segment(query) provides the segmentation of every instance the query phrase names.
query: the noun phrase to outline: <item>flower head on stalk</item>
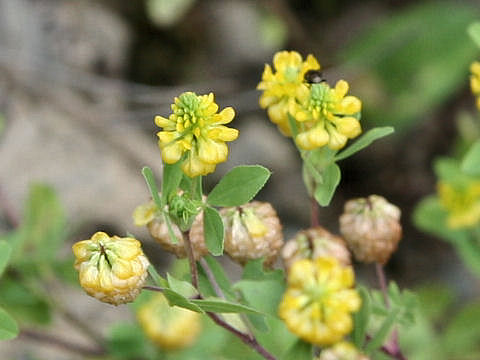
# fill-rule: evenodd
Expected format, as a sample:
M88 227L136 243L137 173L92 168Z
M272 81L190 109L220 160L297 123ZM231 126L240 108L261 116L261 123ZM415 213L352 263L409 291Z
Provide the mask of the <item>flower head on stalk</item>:
M300 104L294 109L292 113L298 123L298 133L296 140L298 146L305 150L312 150L327 145L334 150L338 150L345 146L347 139L351 139L357 136L361 133L361 127L358 118L361 108L361 101L357 98L353 96L346 96L349 86L346 81L340 79L333 89L325 82L312 84L310 91L302 96L300 100Z
M334 257L326 257L313 260L305 259L295 262L289 270L287 280L288 286L279 307L279 315L285 322L289 330L308 342L322 346L331 345L339 341L352 330L353 324L351 313L356 311L360 308L361 300L356 290L352 288L354 284L354 275L352 267L342 267Z
M147 276L147 268L149 263L142 250L140 242L131 237L121 238L116 236L110 237L105 232L97 232L88 240L80 241L73 245L73 251L76 258L74 266L79 272L79 278L80 284L88 294L102 301L117 305L134 301L141 290Z
M476 99L476 103L477 109L479 109L480 111L480 62L476 61L471 64L470 69L471 73L470 80L470 85L472 93L475 95Z
M447 222L448 227L454 229L474 226L480 222L480 179L476 180L467 177L449 182L444 181L440 181L437 186L440 202L448 213Z
M320 65L313 55L308 55L304 62L300 54L294 51L282 51L275 54L273 60L274 71L269 64L266 64L262 77L262 81L258 84L257 89L264 91L259 100L260 107L267 109L268 115L271 121L276 124L284 135L291 136L292 132L289 125L288 114L295 110L298 99L303 97L310 91L307 85L304 81L304 75L308 70L320 70Z
M137 313L138 320L142 328L148 337L158 346L166 350L175 350L184 348L190 345L197 339L202 327L201 318L200 314L189 310L174 306L170 306L167 300L163 294L157 294L140 307Z
M163 129L156 134L159 138L158 143L162 153L162 158L166 163L171 164L181 161L183 172L190 177L205 175L214 171L217 164L226 161L228 153L228 148L225 142L235 140L238 136L238 130L223 126L232 121L234 114L233 108L227 107L217 114L218 106L214 101L213 93L199 96L192 92L185 92L179 96L171 106L173 113L167 118L160 116L155 117L155 124Z

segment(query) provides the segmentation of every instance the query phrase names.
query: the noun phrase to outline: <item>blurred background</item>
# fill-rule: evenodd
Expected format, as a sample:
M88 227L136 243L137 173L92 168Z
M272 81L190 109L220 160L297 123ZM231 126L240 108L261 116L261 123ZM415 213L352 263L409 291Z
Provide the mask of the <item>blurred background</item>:
M309 201L301 179L301 163L293 145L278 132L258 105L259 92L255 90L265 63L271 63L274 52L285 49L316 55L330 84L342 78L350 82L351 93L363 100L362 128L387 125L395 126L396 134L381 140L341 164L343 179L330 207L319 212L321 225L338 233L338 217L347 198L380 194L401 208L404 237L387 268L388 276L410 288L436 282L445 283L466 299L478 296L480 283L465 269L450 246L415 229L411 219L413 209L421 198L436 191L432 162L438 156L455 153L469 137L479 137L473 118L477 116L468 83L470 63L478 57L478 49L466 33L467 26L480 17L480 1L447 1L257 0L123 0L0 0L0 233L13 228L22 216L31 184L44 183L52 186L65 213L68 234L64 252L68 260L70 245L100 229L112 234L134 233L144 241L147 254L165 267L171 259L159 250L145 233L135 228L130 217L134 207L148 199L148 191L139 169L146 164L159 172L161 165L153 119L156 114L168 116L173 98L184 91L214 92L220 107L233 106L237 114L232 125L240 130L240 138L231 145L229 160L207 179L209 189L230 167L240 164L262 164L274 173L258 199L271 201L282 219L286 237L309 225ZM128 314L63 288L58 294L73 304L77 315L106 324ZM37 349L27 337L0 344L0 357L32 358L26 355ZM72 359L72 354L42 344L40 351L54 359ZM361 269L362 281L373 283L373 270ZM58 318L55 323L59 330L68 326Z

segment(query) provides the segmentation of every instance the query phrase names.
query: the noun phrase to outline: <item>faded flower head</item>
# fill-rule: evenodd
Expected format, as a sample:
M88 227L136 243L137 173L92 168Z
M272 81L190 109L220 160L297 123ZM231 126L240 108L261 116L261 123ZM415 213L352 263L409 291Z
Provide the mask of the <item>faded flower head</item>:
M167 223L165 221L163 214L159 213L154 201L148 203L140 205L134 210L133 217L135 225L142 226L146 225L151 235L161 246L166 251L174 254L179 258L183 258L187 257L182 232L177 225L172 223L171 227L177 240L176 243L171 239ZM191 243L194 257L197 260L206 255L208 252L203 236L197 236L200 231L203 235L203 211L196 216L189 233Z
M226 161L228 153L228 148L225 142L235 140L238 136L238 130L230 128L223 125L232 121L234 116L234 108L228 107L217 113L219 107L214 101L213 93L199 96L192 92L185 92L179 96L171 106L173 113L167 118L160 116L155 117L155 124L163 129L157 133L159 140L159 145L162 154L162 158L166 163L172 164L182 160L182 171L190 177L205 175L214 171L217 164Z
M309 259L314 260L320 257L335 257L340 263L342 265L346 266L351 264L350 253L344 240L340 237L332 234L320 226L298 232L295 237L286 242L281 252L281 255L286 268L289 269L292 264L301 259Z
M342 341L329 348L322 351L320 355L316 360L369 360L369 357L363 354L351 343L344 341Z
M356 138L361 132L361 127L358 119L360 114L361 106L361 101L357 98L353 96L346 96L349 87L347 81L339 80L333 89L325 82L311 85L311 90L301 96L300 103L293 111L294 116L298 123L298 133L296 140L298 146L305 150L312 150L327 145L332 149L337 150L345 146L348 139Z
M353 325L351 313L356 312L361 307L361 299L354 287L354 273L350 266L342 267L334 257L326 257L313 260L305 259L295 262L289 270L287 280L287 288L279 307L279 316L286 324L289 330L307 342L321 346L330 345L338 342L346 335L352 331Z
M149 263L142 250L140 242L131 237L121 238L116 236L110 237L105 232L97 232L88 240L80 241L73 245L73 250L76 260L74 265L79 274L80 284L89 295L94 297L101 301L116 305L131 302L135 299L141 290L147 276L147 268Z
M471 64L470 69L471 73L470 80L470 84L471 90L474 95L476 98L476 103L477 109L479 109L480 111L480 62L476 61Z
M345 203L344 212L340 217L340 230L350 249L357 260L365 263L376 262L381 264L385 264L396 249L402 235L402 228L399 221L401 213L399 208L389 202L383 197L376 195L372 195L367 198L359 198L350 200Z
M274 72L270 65L266 64L262 77L262 81L258 84L257 89L263 91L259 101L260 106L267 109L268 115L271 121L277 125L284 135L291 136L291 131L287 114L295 110L297 100L310 91L304 81L304 75L308 70L320 70L320 65L313 55L308 55L304 62L300 54L294 51L282 51L276 53L273 58Z
M174 350L184 348L192 344L197 339L202 327L200 314L189 310L170 305L163 294L156 294L146 303L140 307L137 313L137 318L141 327L147 336L157 345L161 348L167 350Z
M235 261L243 265L250 260L261 258L265 259L264 266L271 266L275 261L279 251L283 244L283 235L281 229L281 224L275 210L269 203L254 201L241 206L221 209L221 214L224 221L225 229L225 252Z
M446 182L442 181L438 183L437 188L441 205L448 211L447 226L453 229L469 227L477 225L480 220L480 180L476 180L469 177L463 177L454 182Z

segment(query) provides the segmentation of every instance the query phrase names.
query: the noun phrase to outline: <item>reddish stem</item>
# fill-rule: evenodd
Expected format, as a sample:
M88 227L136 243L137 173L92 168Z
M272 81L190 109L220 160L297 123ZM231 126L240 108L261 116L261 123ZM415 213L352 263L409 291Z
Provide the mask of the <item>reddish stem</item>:
M318 203L314 197L313 196L310 198L311 210L311 227L318 227L319 225L319 208Z

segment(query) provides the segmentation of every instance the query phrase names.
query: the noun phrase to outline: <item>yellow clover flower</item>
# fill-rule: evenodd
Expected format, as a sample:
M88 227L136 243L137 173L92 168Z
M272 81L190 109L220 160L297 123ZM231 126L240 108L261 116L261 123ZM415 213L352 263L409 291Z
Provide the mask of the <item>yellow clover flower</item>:
M480 62L476 61L471 64L470 69L471 73L470 80L470 85L472 93L475 95L476 99L476 103L477 109L479 109L480 111Z
M97 232L88 240L80 241L73 245L73 251L76 258L74 266L79 273L80 284L89 295L94 297L101 301L116 305L131 302L137 297L147 277L147 268L149 263L142 250L140 242L133 238L121 238L116 236L110 237L105 232Z
M228 107L217 113L219 107L214 101L213 93L199 96L192 92L185 92L175 99L175 103L171 105L173 112L168 119L161 116L155 116L155 124L164 129L156 134L159 138L158 144L161 150L163 162L170 164L176 163L181 160L183 172L190 177L205 175L214 171L217 164L226 161L228 153L226 142L235 140L238 136L238 130L222 125L231 122L234 116L234 108Z
M298 146L305 150L310 150L327 145L332 149L337 150L345 146L347 139L351 139L357 136L361 133L361 127L357 117L361 109L361 101L357 98L353 96L346 96L349 86L346 81L340 79L332 89L326 82L311 85L311 91L300 99L300 104L293 112L295 118L298 122L298 134L296 138L296 142Z
M361 304L361 299L356 290L352 289L354 282L354 275L352 267L342 267L334 257L325 257L313 260L303 259L294 263L289 271L287 280L288 286L279 307L279 317L283 319L290 331L306 341L321 346L330 345L339 341L347 334L351 332L353 325L351 314L359 309Z
M480 221L480 180L471 180L466 183L465 182L451 183L440 181L437 186L438 193L441 203L448 213L447 222L447 226L453 229L474 226Z
M135 226L141 227L146 225L155 219L158 209L154 201L152 200L147 203L143 204L136 207L132 215Z
M323 350L317 360L370 360L367 356L361 353L351 342L342 341L327 349Z
M298 99L305 96L310 91L307 85L304 81L304 75L308 70L320 70L320 65L313 55L308 55L304 62L300 54L294 51L283 51L275 53L273 60L274 70L273 72L270 65L266 64L264 70L261 81L256 88L264 91L259 100L260 107L267 108L268 115L271 121L276 124L284 135L291 136L291 131L288 119L288 112L292 114L296 107L296 103Z
M198 336L201 330L201 314L175 306L171 307L163 294L157 294L151 299L139 308L137 315L138 321L146 335L156 344L161 348L168 350L172 350L184 348L192 344Z

